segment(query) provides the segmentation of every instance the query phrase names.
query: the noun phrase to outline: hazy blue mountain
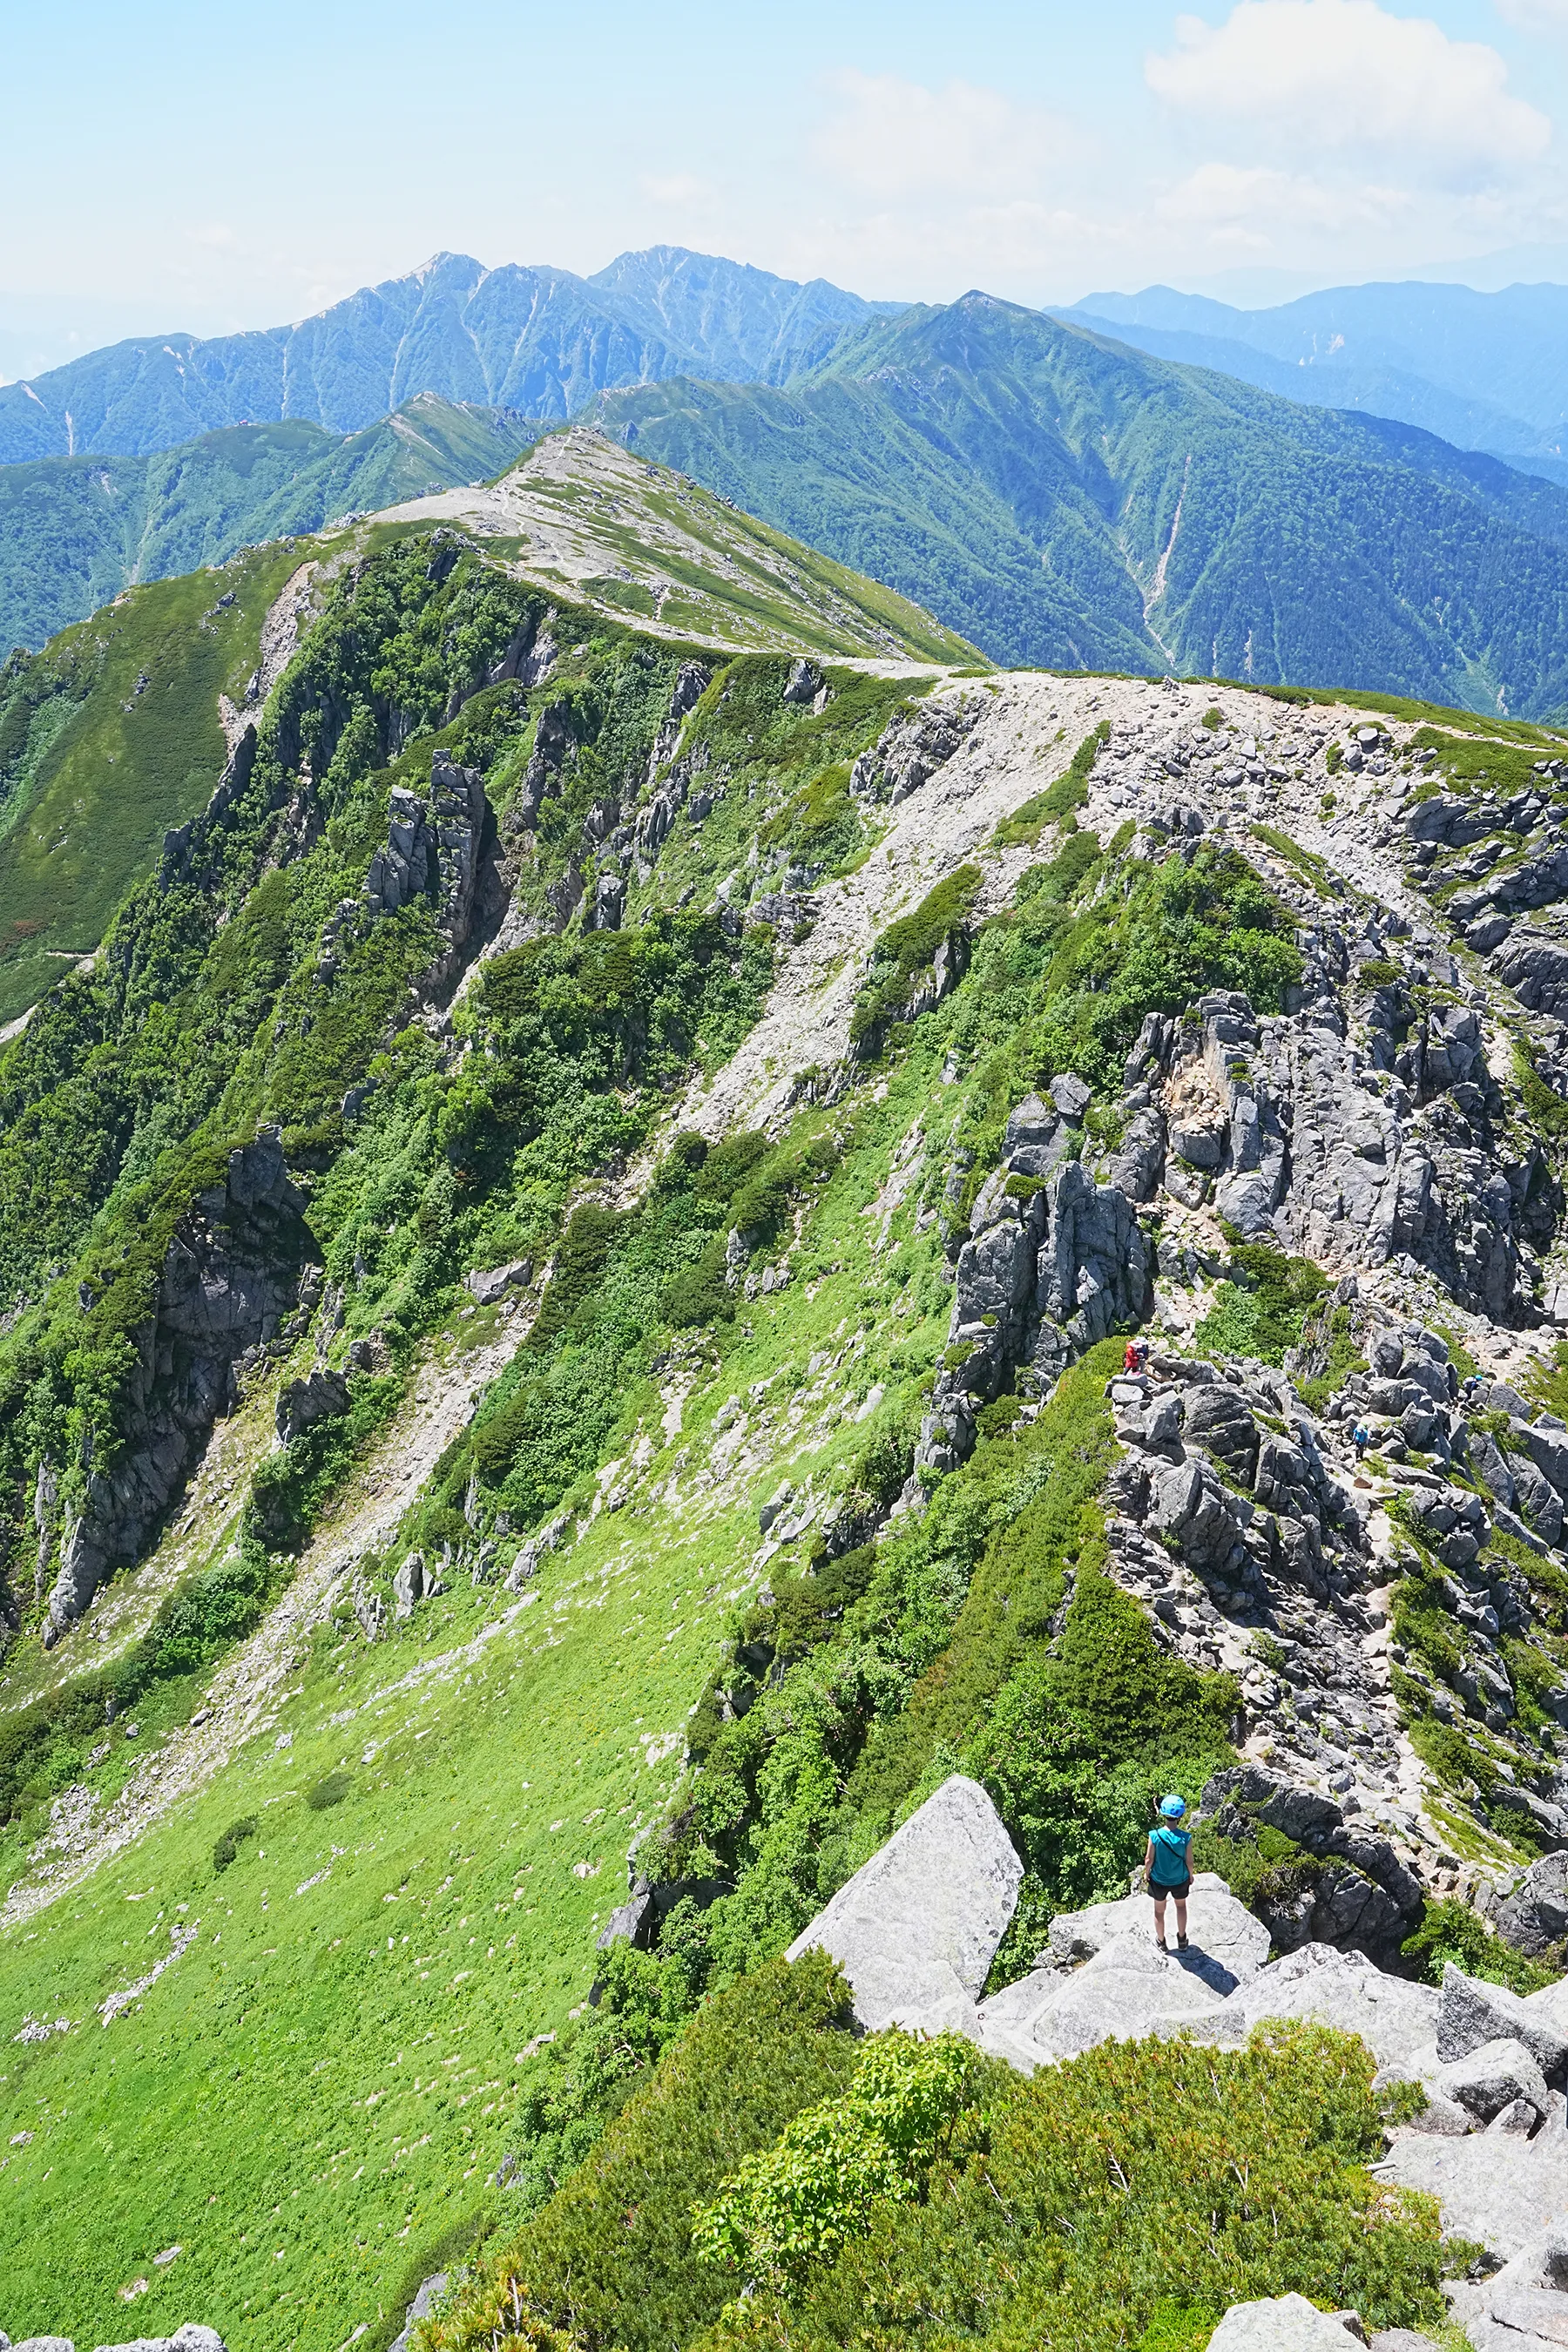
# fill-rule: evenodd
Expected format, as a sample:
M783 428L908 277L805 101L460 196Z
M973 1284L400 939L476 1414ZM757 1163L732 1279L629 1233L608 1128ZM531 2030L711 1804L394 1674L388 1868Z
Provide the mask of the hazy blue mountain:
M1302 403L1369 412L1418 425L1462 446L1484 449L1556 478L1568 478L1568 288L1549 284L1515 286L1496 293L1414 281L1331 289L1270 309L1245 310L1158 286L1133 296L1098 293L1055 315L1114 333L1120 340L1155 355L1220 370Z
M170 450L143 455L51 458L0 468L0 648L40 646L58 629L98 608L132 582L172 577L225 559L242 545L311 531L350 511L374 509L426 492L489 477L540 435L539 424L506 410L449 404L432 394L421 394L363 432L340 436L303 419L223 428Z
M854 335L816 374L783 388L675 382L602 395L595 412L610 431L778 525L917 599L1000 661L1226 675L1266 681L1335 682L1534 713L1568 708L1568 492L1403 424L1290 404L1232 378L1163 362L1089 331L976 293L946 309L917 309Z
M611 301L619 315L647 336L690 355L689 372L726 380L779 383L820 362L848 328L902 311L901 303L869 302L819 278L803 284L779 278L756 268L662 245L641 252L625 254L587 280Z
M679 373L774 379L823 358L837 334L879 310L818 280L804 287L734 264L665 247L621 257L592 282L563 270L508 266L492 271L469 257L442 254L409 275L364 289L295 325L204 340L183 334L130 339L0 391L0 464L89 453L147 454L226 426L300 418L336 433L355 433L420 392L560 421L605 387L661 380Z

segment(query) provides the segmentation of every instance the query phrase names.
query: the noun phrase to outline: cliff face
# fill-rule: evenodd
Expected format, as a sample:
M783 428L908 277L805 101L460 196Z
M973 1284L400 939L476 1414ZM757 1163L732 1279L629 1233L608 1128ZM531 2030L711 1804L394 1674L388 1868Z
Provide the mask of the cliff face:
M240 1374L281 1334L290 1337L289 1318L302 1305L305 1323L321 1295L319 1254L303 1216L304 1196L289 1179L276 1128L230 1153L226 1180L200 1193L176 1223L163 1260L153 1309L128 1335L135 1355L122 1387L112 1461L101 1469L89 1458L80 1505L65 1504L58 1570L47 1600L40 1637L49 1648L84 1614L105 1579L141 1558L171 1504L181 1495L217 1419L237 1402ZM50 1528L47 1507L40 1507L39 1582L47 1570ZM39 1505L47 1505L55 1473L40 1464Z

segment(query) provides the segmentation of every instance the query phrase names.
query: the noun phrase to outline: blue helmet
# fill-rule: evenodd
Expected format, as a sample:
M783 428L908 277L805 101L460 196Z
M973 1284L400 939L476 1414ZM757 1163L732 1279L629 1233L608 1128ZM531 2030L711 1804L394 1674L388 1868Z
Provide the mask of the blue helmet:
M1186 1810L1185 1801L1177 1793L1173 1792L1166 1795L1162 1801L1159 1808L1161 1814L1168 1819L1178 1819L1184 1815Z

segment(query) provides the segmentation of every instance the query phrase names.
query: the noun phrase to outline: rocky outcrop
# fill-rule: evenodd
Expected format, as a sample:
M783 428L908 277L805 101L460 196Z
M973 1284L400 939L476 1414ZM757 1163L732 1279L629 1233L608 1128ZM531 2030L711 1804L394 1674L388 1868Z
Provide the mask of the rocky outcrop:
M979 703L966 697L952 700L925 700L896 717L872 749L860 754L851 769L850 789L858 798L896 805L926 782L961 747L981 716Z
M350 1401L346 1375L326 1367L318 1367L306 1377L294 1379L284 1385L279 1393L275 1412L275 1425L279 1440L286 1445L321 1421L346 1413Z
M272 1339L300 1299L302 1281L318 1256L303 1215L304 1199L289 1176L277 1130L264 1129L253 1143L231 1152L225 1180L198 1196L180 1219L169 1242L153 1310L130 1335L137 1354L121 1392L118 1451L105 1466L88 1460L79 1498L62 1478L64 1525L59 1568L48 1601L44 1639L51 1646L83 1613L108 1576L138 1558L200 1456L216 1420L236 1401L236 1366L248 1351Z
M1514 1948L1539 1958L1568 1943L1568 1851L1560 1850L1533 1864L1498 1909L1494 1922L1497 1930Z
M359 898L342 900L323 929L317 961L317 978L330 983L341 969L348 946L377 920L423 898L430 904L441 946L428 981L438 989L457 970L474 925L484 847L493 823L479 771L457 766L444 750L433 751L430 790L426 800L404 786L393 786L389 798L388 840L374 856Z
M868 2032L898 2023L928 2031L967 2031L998 1944L1013 1914L1024 1870L990 1798L976 1782L954 1774L905 1822L790 1947L786 1958L794 1961L808 1949L821 1948L838 1963L853 1988L856 2020Z
M1324 2314L1300 2294L1292 2294L1232 2305L1209 2340L1208 2352L1347 2352L1352 2344L1364 2346L1368 2339L1355 2314Z
M1148 1245L1126 1194L1115 1185L1095 1185L1079 1160L1067 1158L1060 1117L1037 1104L1021 1105L1008 1129L1014 1145L1005 1168L981 1190L958 1257L948 1345L921 1435L916 1465L949 1468L971 1451L976 1406L992 1402L1021 1370L1037 1394L1052 1384L1068 1361L1120 1324L1131 1328L1143 1315L1149 1286ZM1034 1171L1057 1167L1048 1179Z

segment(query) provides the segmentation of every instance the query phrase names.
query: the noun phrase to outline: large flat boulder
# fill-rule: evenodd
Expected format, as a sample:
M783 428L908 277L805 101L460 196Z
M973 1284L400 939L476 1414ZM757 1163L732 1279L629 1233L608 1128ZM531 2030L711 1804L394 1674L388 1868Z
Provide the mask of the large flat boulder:
M1257 1975L1268 1960L1270 1933L1261 1921L1230 1892L1224 1880L1213 1873L1194 1875L1188 1908L1189 1952L1181 1958L1217 1992L1226 1993ZM1052 1959L1062 1969L1092 1958L1108 1944L1133 1933L1153 1937L1153 1904L1145 1894L1138 1894L1055 1916L1047 1936ZM1174 1911L1166 1905L1166 1935L1174 1939Z
M1562 2222L1530 2241L1489 2280L1457 2284L1449 2289L1451 2315L1463 2328L1475 2352L1538 2352L1538 2347L1568 2346L1568 2234Z
M1298 2293L1280 2297L1232 2305L1209 2340L1209 2352L1348 2352L1352 2344L1364 2345L1365 2335L1352 2315L1324 2314Z
M1190 1968L1185 1955L1160 1953L1146 1925L1142 1932L1124 1935L1103 1946L1082 1968L1069 1973L1043 1968L980 2005L977 2037L984 2047L1026 2071L1078 2056L1107 2039L1140 2039L1199 2026L1207 2040L1223 2039L1226 2000L1205 1981L1195 1955Z
M1231 2005L1240 2011L1249 2027L1268 2018L1304 2020L1361 2037L1376 2058L1381 2070L1394 2075L1419 2053L1433 2061L1439 1997L1436 1990L1384 1975L1364 1955L1310 1943L1262 1969L1239 1989Z
M1023 1868L999 1815L983 1787L956 1774L940 1788L853 1876L788 1949L792 1962L811 1948L823 1948L838 1963L853 1988L856 2020L869 2032L892 2024L929 2031L973 2031L974 2007L1016 1906Z
M1386 2158L1371 2168L1378 2179L1438 2198L1444 2231L1480 2242L1506 2263L1558 2225L1568 2208L1568 2129L1564 2128L1562 2098L1556 2096L1549 2119L1533 2138L1490 2131L1457 2138L1416 2133L1397 2134Z

